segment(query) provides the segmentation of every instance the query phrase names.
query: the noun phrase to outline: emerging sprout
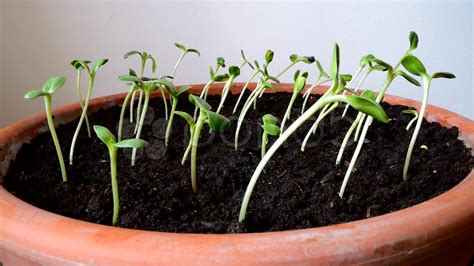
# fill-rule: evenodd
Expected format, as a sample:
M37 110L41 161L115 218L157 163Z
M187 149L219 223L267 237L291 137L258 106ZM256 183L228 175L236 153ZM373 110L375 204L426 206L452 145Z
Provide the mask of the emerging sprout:
M339 90L339 48L337 44L335 44L331 64L331 75L333 78L333 83L328 93L326 93L304 113L279 137L261 160L252 176L244 196L240 210L239 221L243 221L246 217L246 213L249 201L255 185L264 168L273 155L286 140L305 122L309 119L319 110L328 104L336 102L345 102L350 104L355 109L368 114L383 122L388 122L388 118L380 105L372 101L356 95L341 95L343 90ZM305 79L305 77L300 76L299 79Z
M229 69L228 79L225 85L224 86L223 91L221 96L221 100L220 102L217 110L216 113L220 113L220 112L223 107L228 94L231 89L234 79L240 75L240 68L237 66L230 66Z
M168 146L169 138L171 132L174 116L179 99L179 96L183 93L187 92L188 90L192 88L192 86L185 86L181 87L178 91L174 85L174 84L164 79L159 79L154 81L155 82L163 86L164 86L168 93L171 97L172 105L171 111L165 135L165 146Z
M412 109L408 109L401 112L404 114L410 115L414 116L413 117L407 125L406 128L407 132L408 131L412 124L417 120L418 116L418 112L416 110Z
M281 135L280 134L280 129L277 125L277 118L270 114L267 114L262 117L263 123L262 127L263 131L262 136L261 153L261 157L263 158L266 152L266 145L268 141L268 135L275 136Z
M107 128L98 125L94 125L94 130L99 139L107 146L109 154L110 160L111 182L112 186L113 202L113 212L112 225L116 225L118 220L119 210L119 195L117 179L117 152L119 148L142 148L148 145L146 141L139 139L130 139L124 140L117 142L115 137Z
M67 177L65 165L62 152L58 138L56 133L52 115L51 106L52 97L54 93L64 85L65 81L64 77L57 76L51 78L45 82L41 90L32 90L26 93L24 96L25 99L35 99L39 97L44 97L45 111L49 128L55 147L60 165L63 182L67 182Z
M92 71L89 67L87 61L83 60L75 60L74 67L77 69L81 67L86 70L89 78L89 87L87 93L86 98L78 124L73 137L70 149L69 158L69 162L71 166L73 163L74 150L78 135L86 116L87 116L87 111L92 92L94 85L95 79L97 72L101 66L105 65L108 61L108 59L100 59L93 65Z
M199 141L201 131L205 123L207 123L211 129L216 132L222 132L230 127L230 121L225 117L221 115L211 111L211 106L201 98L191 94L189 96L189 101L193 104L198 107L200 111L197 121L196 120L195 125L189 114L184 116L182 112L176 113L187 120L190 125L191 133L190 143L191 149L191 178L192 188L195 193L198 190L197 185L196 162L197 152L197 148ZM183 162L186 158L186 152L184 157Z
M81 75L82 71L85 68L81 65L83 64L77 64L77 60L73 60L71 63L71 65L75 68L77 72L76 85L76 91L79 99L79 103L81 107L81 110L85 109L84 108L84 103L80 86ZM87 130L87 131L89 138L91 137L91 133L90 126L87 114L86 113L85 119ZM83 61L87 64L89 64L91 62L89 61Z
M412 153L422 122L426 108L428 98L429 94L430 86L432 79L440 78L444 78L451 79L456 78L454 74L446 72L439 72L432 75L428 74L425 67L419 59L412 55L408 55L402 60L402 64L407 71L414 75L421 77L423 82L423 90L424 90L422 103L417 120L416 126L414 131L410 142L405 160L403 172L403 179L407 180L408 176L407 176L411 158ZM417 45L418 40L417 37L415 40Z

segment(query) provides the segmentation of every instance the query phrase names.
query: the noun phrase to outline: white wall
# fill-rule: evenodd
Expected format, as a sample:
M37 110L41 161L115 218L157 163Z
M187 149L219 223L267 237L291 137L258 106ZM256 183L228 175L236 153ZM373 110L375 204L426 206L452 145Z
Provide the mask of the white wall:
M58 105L76 101L74 86L75 73L69 63L72 59L79 58L95 59L105 57L111 60L98 75L94 97L125 91L127 87L118 80L117 76L125 73L129 67L138 68L138 58L123 60L123 54L132 49L150 51L158 60L159 75L170 73L179 53L172 43L177 42L199 49L203 55L199 58L192 55L186 58L176 77L179 84L207 82L209 65L214 64L216 56L224 56L229 64L240 64L240 48L245 50L248 57L261 59L266 49L272 48L276 54L271 70L278 71L288 64L288 56L292 53L315 56L327 67L333 43L337 41L340 45L343 72L351 73L356 70L360 57L369 52L394 64L408 47L407 37L410 30L415 30L420 35L420 44L416 54L423 60L429 71L450 71L456 74L456 80L437 80L433 83L430 102L473 118L473 95L472 1L429 1L412 3L404 2L397 3L366 1L350 2L277 3L263 2L202 2L100 1L1 1L0 38L0 90L6 99L0 99L0 127L28 115L42 111L42 101L28 102L22 98L25 91L40 87L47 78L56 75L65 75L68 81L64 89L57 93L53 104ZM394 83L388 93L419 99L422 94L421 90L400 80ZM380 73L366 84L371 88L379 90L383 77ZM282 81L290 81L292 73L288 73Z

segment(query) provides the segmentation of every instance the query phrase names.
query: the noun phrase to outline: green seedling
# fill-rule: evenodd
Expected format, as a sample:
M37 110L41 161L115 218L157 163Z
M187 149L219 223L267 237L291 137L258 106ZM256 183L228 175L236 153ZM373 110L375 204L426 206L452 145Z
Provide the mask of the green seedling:
M89 67L87 61L83 60L76 60L72 62L75 62L74 67L78 70L79 66L86 70L89 80L89 87L87 93L85 102L83 106L81 115L76 129L73 137L70 149L69 157L69 161L70 165L73 165L73 160L75 145L81 128L86 116L87 116L87 111L89 103L92 93L97 72L100 68L108 62L108 59L98 59L91 70Z
M417 111L413 109L408 109L401 112L404 114L405 114L413 116L413 117L407 125L406 128L407 132L408 131L413 123L417 120L418 116L419 116Z
M98 125L94 125L94 130L98 138L107 146L109 154L110 162L111 179L113 199L113 212L112 225L116 225L118 221L119 213L119 195L117 177L117 154L119 148L142 148L148 145L146 141L139 139L130 139L124 140L117 142L115 137L107 128Z
M189 53L194 53L200 56L200 52L199 51L195 49L187 48L183 45L178 43L175 43L175 46L181 50L182 52L174 68L171 76L173 80L175 77L175 75L178 68L185 56Z
M51 106L52 98L53 94L65 84L65 78L57 76L49 79L45 82L41 90L39 89L28 91L24 96L25 99L35 99L39 97L43 97L44 99L45 110L47 121L49 128L55 147L60 165L63 182L67 182L67 175L64 161L62 152L58 138L56 133L54 124L53 119Z
M190 133L189 141L186 149L181 161L181 164L184 165L186 160L188 157L190 150L191 152L192 144L193 134L195 130L195 121L188 113L180 111L175 111L175 114L180 116L181 117L186 120L186 121L189 125Z
M152 65L152 72L154 73L156 70L156 61L151 55L144 51L142 52L141 52L133 50L128 52L124 55L124 59L126 59L135 54L140 56L141 62L140 74L137 77L142 78L144 74L146 63L149 59L151 61ZM141 105L143 98L143 91L139 89L139 97L137 109L136 114L136 120L137 122L141 119L139 118L141 111ZM132 96L130 100L130 123L133 123L133 115L135 98L136 94L132 94ZM138 127L138 123L137 123L135 128L135 132L137 131ZM137 76L136 73L135 76ZM133 84L130 85L133 86Z
M303 114L306 108L307 102L310 96L313 92L314 88L323 84L327 82L331 81L330 75L326 73L317 59L316 61L316 65L318 69L319 73L319 74L315 81L311 86L311 87L306 90L303 96L304 99L302 107L301 114Z
M233 81L240 75L240 68L237 66L231 66L230 65L229 70L228 78L224 86L222 93L220 102L217 109L216 113L220 113L223 107L228 94L230 92L232 85Z
M237 101L232 112L235 113L246 90L247 90L248 86L260 72L258 68L257 70L246 58L243 50L241 50L241 55L243 59L243 61L240 68L241 68L246 64L248 64L251 69L254 70L253 72L245 84L240 93Z
M285 141L305 122L309 120L314 114L324 106L337 102L345 102L350 104L355 109L368 114L383 122L388 122L388 118L380 105L374 102L357 95L343 95L339 85L339 48L337 44L335 44L331 62L331 75L334 82L327 92L306 111L282 134L279 137L267 152L258 165L252 176L245 193L240 210L239 221L242 222L245 218L248 205L250 198L256 183L264 168L268 162ZM296 83L305 83L305 77L301 76L297 79Z
M418 76L422 78L423 88L423 98L416 125L410 142L405 160L403 172L403 179L406 180L408 179L408 172L413 149L422 123L426 108L430 89L430 85L433 79L440 78L452 79L456 77L454 74L446 72L441 72L435 73L431 75L427 73L426 69L420 60L416 56L410 55L405 57L401 62L404 68L412 74Z
M371 58L372 63L380 65L386 68L387 75L384 83L382 87L375 100L376 103L380 103L383 98L385 93L393 81L396 77L401 76L411 83L417 86L421 86L421 84L413 78L401 70L397 70L404 58L410 56L413 50L417 48L418 42L418 38L415 32L410 32L409 38L410 42L410 46L406 53L402 57L400 61L393 67L387 63L377 58ZM360 134L355 151L354 152L345 175L341 188L338 195L342 198L346 187L353 169L363 146L365 138L369 128L373 121L374 117L369 117L364 121L364 126ZM362 123L362 119L361 121L358 123Z
M80 86L82 69L83 71L84 69L84 68L81 64L77 64L77 60L73 60L71 63L71 65L75 68L77 72L76 79L76 90L78 97L80 106L82 111L84 108L84 103ZM87 126L87 131L89 138L91 137L91 133L90 126L87 114L86 114L85 118L86 128ZM88 64L91 62L86 60L84 61L87 65Z
M266 147L268 140L268 136L276 136L280 135L280 129L277 125L277 118L270 114L267 114L262 117L263 123L262 127L263 131L262 135L261 154L262 159L265 155L266 151Z
M182 87L178 90L174 85L174 84L164 79L159 79L154 81L155 82L160 85L165 87L165 88L170 96L171 96L171 100L172 104L170 116L168 122L166 131L165 136L165 146L168 146L169 138L171 133L174 116L179 99L179 96L183 93L187 92L188 90L192 88L192 86L184 86Z
M304 72L301 76L305 78L305 79L298 79L300 80L304 80L305 82L305 83L297 83L298 78L301 70L297 70L294 75L294 81L295 81L293 89L292 96L289 103L285 113L283 117L280 129L280 135L283 131L284 132L286 120L290 118L291 111L295 101L300 93L304 88L306 84L306 81L306 80L308 76L308 72Z
M207 123L211 129L216 132L222 132L230 127L230 121L225 117L221 115L211 111L211 106L201 98L197 96L190 94L189 97L189 101L193 104L198 107L200 111L197 121L193 124L194 122L189 115L187 116L180 112L178 114L187 120L190 125L191 133L191 178L192 188L195 193L198 189L197 184L196 161L197 153L197 149L202 128ZM186 156L182 159L185 160Z

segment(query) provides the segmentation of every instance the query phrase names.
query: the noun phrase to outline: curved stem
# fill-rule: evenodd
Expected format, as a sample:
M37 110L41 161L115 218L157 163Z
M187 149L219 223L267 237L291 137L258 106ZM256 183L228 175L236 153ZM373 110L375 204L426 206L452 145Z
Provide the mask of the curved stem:
M290 69L298 62L296 61L294 62L293 62L286 68L278 74L275 78L279 79L278 78L280 77Z
M361 128L364 121L367 116L366 114L362 114L362 116L359 122L358 123L356 131L354 137L354 141L357 141L359 137Z
M257 69L250 77L246 83L245 84L241 92L240 93L239 97L235 105L233 110L233 114L235 113L245 92L247 88L250 83L255 77L258 73L259 73Z
M140 90L138 104L136 110L136 121L140 121L141 106L143 98L143 90ZM138 129L138 123L136 123L134 131L135 135Z
M94 77L90 76L89 78L90 78L89 86L84 107L82 110L81 116L75 131L71 145L69 156L69 159L70 165L73 165L73 159L75 146L81 127L86 115L87 115L87 111L90 99L94 84Z
M200 133L203 127L204 123L207 118L204 112L201 111L197 122L196 123L194 132L192 137L191 152L191 178L192 188L194 192L198 192L197 184L196 163L197 152L197 148L199 143Z
M172 106L170 116L169 118L167 127L165 137L165 146L168 146L168 143L171 132L174 115L177 105L179 97L172 97L171 102L172 100Z
M262 159L265 155L266 151L266 146L268 139L268 134L264 131L262 135L261 153L261 155Z
M149 102L150 94L150 90L146 90L145 93L145 98L142 110L142 113L140 117L139 126L135 137L136 139L140 139L140 137L144 122L148 106ZM132 152L131 165L133 166L135 165L137 148L133 148Z
M190 137L188 145L182 158L181 163L183 166L184 164L187 159L189 155L190 150L191 151L193 136L193 131L190 127Z
M117 177L117 154L118 148L117 148L113 146L109 148L110 165L111 177L112 190L113 200L113 212L112 225L116 225L118 221L119 213L119 195Z
M353 90L356 92L358 91L361 86L364 82L368 75L371 73L372 69L369 69L363 76L356 86L357 87ZM344 117L346 114L349 107L349 106L350 105L346 104L343 112L341 117ZM345 90L344 92L346 92Z
M51 100L51 95L46 95L45 97L44 95L45 110L48 124L52 138L54 143L58 158L61 170L62 178L63 182L67 182L67 175L64 161L62 152L58 138L56 133L52 115Z
M233 81L235 78L234 76L230 76L230 77L226 83L223 90L223 95L221 96L221 100L217 109L216 113L219 114L224 105L224 103L227 97L229 92L231 89Z
M298 95L297 93L293 92L293 93L287 108L282 121L281 123L280 132L280 136L283 133L285 124L287 119L290 119L291 110L294 103Z
M210 88L210 87L214 82L213 78L212 80L211 78L206 84L201 92L200 97L200 98L205 100L206 102L208 92ZM197 119L197 115L198 107L196 106L194 110L193 119L195 120Z
M306 145L311 135L316 133L316 131L319 125L324 118L336 108L339 104L337 101L335 104L334 102L330 108L328 108L329 104L323 107L317 119L306 135L301 147L301 151L304 152Z
M304 98L304 102L303 102L301 114L303 114L305 110L307 102L314 89L315 88L325 83L330 81L330 79L327 79L322 81L318 83L319 79L319 77L314 84L307 90L305 92L303 96ZM328 91L324 92L327 93L327 92Z
M418 117L415 129L412 136L407 152L404 165L403 174L403 179L405 182L408 178L407 174L409 169L411 157L412 155L413 149L415 145L417 137L421 127L428 99L430 83L430 80L426 77L423 78L424 84L424 91L422 103Z
M339 165L348 142L350 138L350 137L357 126L359 124L361 124L361 120L363 113L359 112L356 118L351 125L351 126L346 133L338 153L336 161L336 165Z
M174 79L176 71L177 71L177 69L182 61L187 52L183 52L179 58L173 70L172 75L173 79Z
M118 141L121 141L122 136L123 122L126 108L129 101L131 97L135 90L135 85L134 83L131 87L131 88L127 94L122 105L121 110L119 122L118 133Z
M234 139L234 145L236 151L238 148L238 142L240 129L247 112L252 104L252 103L257 97L262 86L263 85L259 85L252 93L249 97L241 112L241 114L239 115L237 127Z
M165 120L168 120L169 117L168 112L168 106L167 101L163 87L164 86L161 86L159 87L160 91L163 101L165 112Z
M418 117L418 115L416 115L413 119L412 118L408 124L407 123L406 130L408 131L414 122L417 121Z
M76 87L77 93L79 100L80 105L82 111L84 108L84 102L83 100L81 91L80 86L81 75L82 71L81 70L77 70L77 74ZM91 131L89 122L87 114L86 113L85 120L87 129L88 137L91 138Z
M134 115L133 116L134 109L134 105L136 94L136 93L135 91L132 95L131 99L130 100L130 123L133 124L134 118L133 119ZM137 123L139 122L137 121L136 121Z

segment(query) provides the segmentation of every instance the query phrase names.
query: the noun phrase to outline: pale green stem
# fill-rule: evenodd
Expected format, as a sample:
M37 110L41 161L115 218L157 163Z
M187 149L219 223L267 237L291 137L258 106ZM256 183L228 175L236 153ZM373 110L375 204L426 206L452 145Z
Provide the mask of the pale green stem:
M275 153L285 142L297 129L320 109L327 104L334 101L342 100L342 98L338 96L330 96L332 97L323 96L314 104L289 127L275 142L270 148L265 155L261 160L258 165L252 176L245 193L241 206L239 217L239 223L246 219L246 214L249 201L254 188L265 166Z
M215 82L214 81L213 79L210 79L206 84L201 92L200 97L200 98L205 100L205 102L207 98L207 94L211 85ZM197 115L198 107L196 106L194 110L193 119L195 120L197 119Z
M311 128L306 135L301 147L301 151L304 152L305 150L306 145L311 135L315 133L319 125L324 118L336 108L340 104L336 102L335 104L334 102L330 108L326 108L330 106L328 105L324 106L319 115L317 119Z
M298 93L293 92L293 93L287 108L282 121L281 123L280 132L280 136L284 131L287 118L288 119L290 119L290 115L292 107L298 95Z
M426 108L428 99L431 80L428 77L424 76L423 79L424 87L424 91L422 103L419 113L415 129L414 130L409 146L406 156L404 165L403 174L403 179L405 182L408 178L408 172L411 158L414 146L415 146L416 140L422 124L424 115Z
M362 123L361 120L363 113L361 112L359 112L356 118L351 125L351 126L348 131L347 131L340 148L338 153L336 161L336 165L339 165L348 142L350 138L350 137L357 126Z
M89 86L84 107L82 110L82 113L75 131L71 145L69 156L69 159L70 165L73 165L73 159L75 146L81 127L86 115L87 115L87 111L90 99L94 84L94 77L89 76L91 77L90 78Z
M177 97L172 97L171 102L172 100L172 106L170 116L169 118L167 127L165 137L165 146L168 146L168 143L171 132L174 116L178 101L179 98Z
M82 72L81 70L77 70L77 77L76 84L77 94L79 98L79 102L82 110L84 109L84 103L80 87L81 73ZM86 113L85 120L87 129L88 137L91 138L91 133L90 126L87 114Z
M137 107L136 112L136 121L140 121L141 106L143 98L143 90L140 90L140 93ZM138 123L136 123L134 131L135 135L138 129Z
M327 79L322 81L318 83L319 79L319 77L314 84L305 92L303 98L304 96L304 102L303 102L301 114L303 114L306 109L307 102L314 89L315 88L331 80L329 79Z
M407 124L406 129L408 131L414 122L417 121L418 117L418 115L415 115L413 119Z
M266 151L266 146L268 139L268 134L264 131L262 135L261 153L261 155L262 159L265 155Z
M246 90L251 81L252 81L259 72L257 69L251 76L245 84L241 92L233 110L233 114L235 113L239 105L241 100L243 97L244 93Z
M130 100L130 123L133 124L134 118L133 111L134 113L134 105L136 94L136 93L135 91L132 95L131 99Z
M116 225L118 221L119 213L119 195L117 177L117 154L118 148L112 145L109 148L110 165L111 177L112 191L113 199L113 212L112 225Z
M223 96L222 94L221 99L218 107L216 113L219 114L223 107L226 99L231 89L233 81L235 78L235 76L230 76L224 87L223 92Z
M239 115L238 122L235 137L234 143L235 149L236 151L238 148L238 141L240 129L247 112L252 104L253 100L258 97L258 91L264 86L260 85L251 93L254 93L250 95L246 105L244 105L244 107L241 112L240 117Z
M67 182L67 176L66 169L62 152L55 128L52 115L51 100L51 95L45 95L44 97L45 109L47 120L47 121L50 131L55 147L57 154L60 166L63 182Z
M127 94L122 105L119 122L118 133L118 141L121 141L122 136L123 122L126 108L131 96L135 91L135 85L134 83L131 87L131 88Z
M356 131L354 137L354 141L357 141L359 137L361 128L362 128L362 125L364 121L367 116L366 114L362 114L362 116L359 122L358 123Z
M145 90L145 98L142 110L142 113L140 117L139 126L138 130L135 137L136 139L140 139L140 137L144 122L148 106L149 102L150 94L150 90ZM133 148L132 152L131 165L133 166L135 165L137 148Z
M168 120L169 115L168 114L168 108L167 101L163 87L164 86L160 86L160 88L159 88L162 98L164 106L165 112L165 120Z
M173 70L172 74L173 80L175 76L175 74L184 57L187 53L188 52L183 52L179 58Z
M197 151L198 145L199 143L200 133L207 118L205 113L201 111L201 112L198 119L196 123L194 132L192 136L191 161L191 178L192 188L194 192L198 192L197 181L196 167Z
M275 78L279 79L278 78L280 77L290 69L298 62L296 61L294 62L293 62L286 68L278 74Z
M193 131L191 127L190 126L190 131L189 142L184 154L181 161L181 163L183 166L188 157L190 150L191 152L192 145L193 135Z

